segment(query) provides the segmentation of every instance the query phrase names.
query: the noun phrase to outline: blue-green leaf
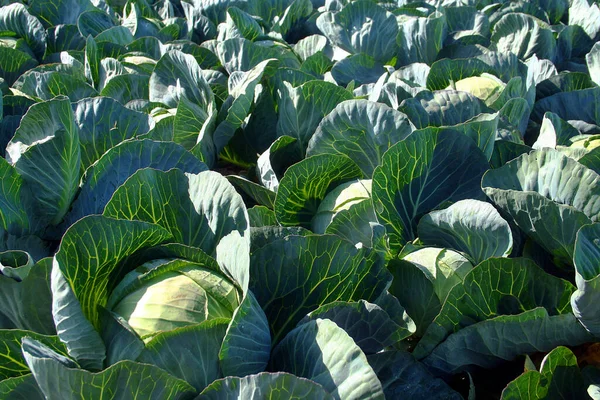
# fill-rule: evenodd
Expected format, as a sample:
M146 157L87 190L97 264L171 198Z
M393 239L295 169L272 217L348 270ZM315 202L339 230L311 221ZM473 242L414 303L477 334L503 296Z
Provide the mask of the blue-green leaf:
M553 398L587 398L583 377L579 369L577 357L567 347L559 346L546 355L543 360L540 371L528 371L509 383L502 393L502 399L511 400L537 400Z
M450 248L464 252L470 256L477 264L491 257L507 257L512 250L513 240L509 224L500 215L493 206L488 203L475 200L462 200L443 210L430 212L420 220L417 228L419 238L424 244Z
M161 226L171 233L175 242L200 248L210 255L215 254L217 245L221 239L233 231L237 231L244 235L248 234L249 226L247 211L241 198L225 178L218 173L207 171L194 175L185 173L180 170L174 169L167 172L147 168L139 170L114 192L104 211L105 216L133 221L144 221ZM225 214L229 218L222 218Z
M36 193L36 213L53 224L59 223L69 209L78 187L80 175L80 145L78 132L70 102L67 98L60 98L32 106L23 118L20 126L7 147L8 160L13 164L22 177L24 181Z
M379 380L370 366L365 355L346 332L331 321L326 319L317 319L300 325L288 334L278 346L273 351L272 366L277 370L291 373L309 379L322 385L336 399L352 400L365 398L376 399L384 399L383 389Z
M380 165L383 154L393 145L409 136L414 130L406 115L387 106L366 100L349 100L341 103L320 122L308 145L307 156L311 156L319 154L336 154L348 156L360 167L365 177L370 178L375 168Z
M357 301L361 299L373 300L384 290L390 276L383 266L383 260L373 251L366 249L356 249L353 244L332 235L312 235L310 236L291 236L268 243L252 253L251 260L250 288L265 311L273 332L273 342L277 343L308 313L325 304L335 301Z
M267 319L265 314L251 291L249 291L235 311L219 352L220 366L224 376L244 376L264 371L270 359L271 345L271 336Z
M23 352L41 390L46 398L50 400L72 400L84 398L95 399L101 399L106 397L116 400L132 400L138 398L158 400L175 399L173 400L185 399L193 395L195 391L187 382L174 377L158 367L129 361L122 361L101 372L93 373L82 369L78 369L57 357L58 355L35 340L25 338L23 346Z
M469 198L478 199L483 197L480 186L481 178L489 166L485 157L472 140L459 133L448 131L439 133L424 131L414 133L404 140L391 147L383 156L382 164L374 170L372 192L374 207L379 221L386 227L392 251L397 253L405 243L415 238L417 223L422 216L448 201L456 201Z
M181 328L159 334L153 337L139 357L137 361L148 364L155 365L176 377L185 381L193 386L197 391L201 391L213 381L221 377L218 354L219 350L227 329L228 320L224 318L216 318L199 324Z
M442 309L419 343L413 354L420 359L428 354L450 334L472 324L506 314L513 315L540 307L544 307L550 315L568 314L570 310L569 298L575 289L570 283L545 272L530 260L524 259L491 258L481 263L465 276L464 281L458 284L450 291Z
M335 399L320 385L306 378L301 378L291 374L281 372L275 373L265 373L254 375L250 375L242 377L228 377L214 382L210 385L198 396L198 400L219 400L223 399L234 400L260 400L264 399L281 400L309 400L314 399L331 400Z
M85 179L80 191L63 223L63 230L79 219L89 214L101 214L117 188L139 169L150 168L165 171L175 168L191 173L198 173L207 169L206 165L199 160L193 155L177 144L168 142L158 142L145 139L125 141L110 149L86 172Z

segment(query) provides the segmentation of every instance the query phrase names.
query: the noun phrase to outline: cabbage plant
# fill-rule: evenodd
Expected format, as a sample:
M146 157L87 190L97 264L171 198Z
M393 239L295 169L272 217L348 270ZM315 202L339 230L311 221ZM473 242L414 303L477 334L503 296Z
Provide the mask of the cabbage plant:
M600 399L599 335L600 213L600 6L593 0L471 1L280 0L276 1L182 0L0 0L0 349L0 399L8 399L378 399Z

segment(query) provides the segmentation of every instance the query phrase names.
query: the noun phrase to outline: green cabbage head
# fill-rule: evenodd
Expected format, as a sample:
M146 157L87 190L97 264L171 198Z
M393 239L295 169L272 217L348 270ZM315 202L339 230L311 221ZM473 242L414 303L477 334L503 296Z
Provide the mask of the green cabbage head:
M370 199L372 182L369 178L364 180L356 180L348 182L338 186L327 195L319 205L317 212L312 221L312 230L316 233L322 234L333 219L335 215L341 211L349 208L353 205L365 200Z
M108 305L114 313L122 317L139 336L146 342L159 333L217 318L231 318L240 301L240 294L234 284L220 272L186 260L174 259L170 260L152 260L126 275L110 296Z

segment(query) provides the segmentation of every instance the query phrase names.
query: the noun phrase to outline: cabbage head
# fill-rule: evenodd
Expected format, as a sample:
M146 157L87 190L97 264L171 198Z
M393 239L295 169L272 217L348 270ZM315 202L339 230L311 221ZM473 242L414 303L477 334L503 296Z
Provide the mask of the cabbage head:
M335 215L341 211L349 208L353 205L371 198L371 185L372 181L369 178L364 180L356 180L348 182L338 186L328 194L319 205L317 212L312 221L312 230L316 233L322 234L331 222Z
M145 264L128 274L113 292L108 303L114 313L123 318L129 325L145 342L156 334L218 318L231 318L240 301L240 295L235 285L225 275L199 264L176 259L171 260L156 260Z

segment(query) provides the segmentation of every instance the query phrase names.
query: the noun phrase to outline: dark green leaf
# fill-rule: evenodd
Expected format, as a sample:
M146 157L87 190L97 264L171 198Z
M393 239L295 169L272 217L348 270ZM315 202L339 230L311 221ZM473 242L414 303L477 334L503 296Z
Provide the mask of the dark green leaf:
M46 399L40 389L32 374L29 374L0 381L0 397L4 400L44 400Z
M214 106L214 96L208 84L202 74L202 70L193 56L181 52L177 50L171 50L161 57L157 64L150 78L150 89L149 93L150 101L162 103L169 107L176 108L179 100L183 97L205 109L209 109Z
M64 365L48 348L43 352L39 350L43 345L31 339L25 339L23 347L23 352L41 390L48 399L62 399L66 400L86 398L96 398L100 399L106 396L115 400L132 400L138 398L158 400L174 399L184 399L194 394L194 388L184 381L176 378L159 368L154 366L127 361L120 362L99 373L94 373Z
M399 24L399 31L396 40L399 48L397 55L398 59L397 66L403 66L415 63L424 63L430 65L437 59L438 53L442 47L446 34L446 16L437 12L426 18L412 18Z
M80 145L82 150L81 159L81 166L82 172L95 162L108 150L123 141L145 133L153 127L153 121L148 115L125 108L114 99L98 97L79 101L74 106L75 122L79 130Z
M331 321L326 319L318 319L300 325L288 334L278 346L273 350L273 366L276 370L293 373L311 380L322 385L336 399L384 399L382 387L373 370L369 365L365 355L346 332Z
M382 165L376 168L373 177L373 200L378 219L386 228L389 237L391 250L397 254L405 243L415 238L417 223L422 216L438 207L447 201L456 201L469 198L480 200L483 196L480 186L481 178L489 166L485 157L472 140L461 134L449 131L439 133L424 131L414 133L404 140L391 147L383 156Z
M207 169L206 165L180 146L174 143L152 141L146 139L126 141L108 150L93 167L86 172L85 181L81 188L78 196L73 203L70 211L66 216L62 226L65 229L79 219L89 214L101 214L117 188L139 169L150 168L165 171L175 168L191 173L198 173Z
M314 80L297 87L287 84L282 85L281 98L278 104L279 110L279 118L277 124L277 132L279 136L288 135L298 140L298 145L303 153L321 120L333 110L337 105L343 101L352 99L352 93L339 86L329 82Z
M452 335L436 348L433 353L422 361L433 373L452 374L474 367L492 368L506 361L514 360L517 356L551 350L559 345L566 345L575 346L592 340L592 336L584 329L570 313L550 317L544 308L536 308L516 315L501 316L469 326Z
M271 346L271 336L267 319L264 312L250 290L235 311L219 352L220 366L223 376L244 376L264 371L270 358Z
M344 155L351 158L361 169L364 176L370 178L375 168L380 165L383 154L393 145L409 136L412 132L413 128L406 115L384 105L366 100L350 100L341 103L320 122L308 145L307 156L322 154L333 154Z
M238 377L228 377L224 379L215 381L204 390L197 399L200 400L219 400L223 399L234 400L261 400L267 398L273 400L308 400L312 399L333 400L334 398L319 384L307 379L298 377L294 375L282 372L274 373L265 373L267 372L256 375L251 375L240 378Z
M133 221L144 221L161 226L171 233L175 242L200 248L210 255L214 254L216 247L220 240L231 232L237 230L243 235L248 233L249 225L246 209L241 198L225 178L216 172L205 171L196 175L186 174L176 169L165 172L148 168L139 170L114 192L104 211L105 216ZM226 219L221 215L228 215Z
M491 258L481 263L465 276L463 283L458 284L450 291L442 309L419 343L414 353L416 357L421 358L427 355L448 336L464 327L502 315L514 315L543 306L551 316L570 312L569 299L574 290L573 285L545 272L530 260L522 259Z
M46 258L30 267L26 266L12 269L13 273L18 274L18 279L9 278L6 270L0 277L0 297L3 307L0 313L2 320L11 322L1 328L8 328L25 329L48 335L56 333L54 322L52 318L50 284L51 258Z
M340 184L362 177L362 173L356 164L347 156L324 154L308 158L290 167L281 180L277 194L274 207L278 222L285 226L298 225L309 228L320 203L328 192Z
M409 353L401 351L387 351L367 356L369 362L382 384L386 398L409 398L413 400L463 400L462 396L453 390L442 380L431 375L425 366L416 361L413 356Z
M553 149L544 149L521 156L502 167L490 171L483 177L482 186L487 195L505 212L512 217L520 228L529 236L553 255L558 265L572 265L573 246L576 234L580 227L600 218L600 204L598 200L600 193L596 188L600 177L596 173ZM573 180L571 176L578 176L580 179Z
M536 371L527 371L516 379L509 383L502 393L502 398L508 400L533 400L567 398L578 398L583 399L588 397L583 384L583 377L578 367L577 357L566 347L560 346L548 353L543 360L540 372Z
M394 56L397 50L395 40L398 33L398 23L394 15L386 11L377 4L367 1L349 2L340 12L326 12L320 15L316 22L321 32L329 39L331 43L353 54L363 53L383 63L389 62Z
M218 353L227 328L228 320L224 318L218 318L203 322L203 323L166 332L157 335L148 343L138 359L139 362L155 365L176 377L185 381L193 386L197 391L201 391L213 381L221 377L219 365Z
M333 302L322 306L312 312L299 322L299 326L304 323L317 320L319 318L324 319L328 319L334 322L348 334L366 355L377 353L393 345L412 334L409 330L396 324L384 310L375 304L361 300L358 302Z
M2 329L0 332L0 341L2 348L0 355L0 380L25 375L30 373L29 368L26 363L21 350L21 342L23 338L28 337L36 340L51 348L58 353L65 355L67 351L65 347L56 336L49 336L30 331L13 329Z
M290 236L283 239L273 241L254 251L251 258L250 287L266 314L273 332L273 342L277 343L309 312L315 310L320 306L335 301L356 301L360 299L372 300L382 292L389 279L389 273L385 270L382 259L373 251L364 249L356 249L352 244L332 235Z
M69 209L78 187L80 175L80 149L78 132L69 100L65 98L59 98L32 106L22 120L19 128L7 146L7 157L36 195L36 213L43 216L53 224L60 222Z

